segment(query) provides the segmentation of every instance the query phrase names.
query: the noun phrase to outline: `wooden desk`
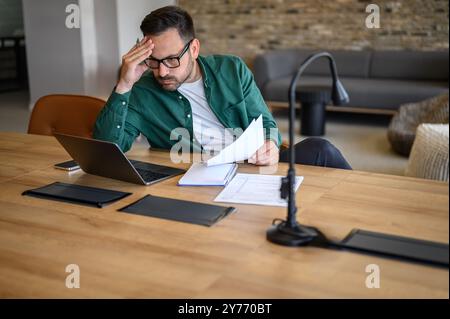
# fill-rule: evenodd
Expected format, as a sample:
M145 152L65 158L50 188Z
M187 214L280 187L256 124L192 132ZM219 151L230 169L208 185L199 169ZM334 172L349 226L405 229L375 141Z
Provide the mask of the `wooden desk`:
M359 254L312 248L291 248L274 245L265 239L265 233L274 218L285 218L285 208L238 205L238 212L221 221L212 228L122 213L118 209L148 194L205 202L211 202L220 191L222 187L176 187L178 177L146 187L77 172L69 174L53 168L53 164L70 158L53 137L0 132L0 297L140 297L183 298L217 297L246 298L362 297L375 298L431 297L449 298L449 270ZM299 166L296 173L306 177L298 192L299 222L318 227L333 239L343 238L353 227L443 242L449 240L449 189L446 183L362 172ZM133 192L131 196L102 209L22 196L24 190L45 185L55 181L66 182ZM171 165L166 152L151 152L143 148L135 148L128 154L130 158ZM78 290L65 288L67 264L77 264L80 268L81 286ZM367 264L376 264L380 267L381 287L377 289L365 288ZM257 172L258 168L248 165L240 165L239 172ZM285 175L288 165L280 163L277 173ZM188 168L187 163L178 166Z

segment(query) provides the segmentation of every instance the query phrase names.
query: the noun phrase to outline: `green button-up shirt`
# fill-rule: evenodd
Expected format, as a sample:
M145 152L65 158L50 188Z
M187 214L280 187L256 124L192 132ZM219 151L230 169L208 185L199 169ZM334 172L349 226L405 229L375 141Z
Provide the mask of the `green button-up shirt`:
M151 72L147 72L134 85L131 91L123 94L113 92L96 120L94 131L94 138L113 142L119 145L124 152L128 151L136 137L141 133L148 139L150 145L157 148L170 149L176 142L189 146L190 150L201 151L194 138L191 104L179 91L165 91L156 80ZM263 125L267 139L271 138L280 146L281 139L276 123L267 107L250 71L244 62L236 56L214 55L208 57L199 56L197 60L202 72L206 98L212 111L226 128L245 130L251 122L262 114L263 118Z

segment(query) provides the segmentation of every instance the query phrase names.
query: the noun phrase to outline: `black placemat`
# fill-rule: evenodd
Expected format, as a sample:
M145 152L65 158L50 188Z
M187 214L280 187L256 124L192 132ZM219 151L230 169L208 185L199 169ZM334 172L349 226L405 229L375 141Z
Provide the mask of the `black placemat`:
M137 201L119 210L123 212L166 219L201 225L207 226L211 226L231 213L236 211L236 208L194 202L160 197L149 195L147 195Z
M131 193L112 190L65 183L57 182L35 189L27 190L21 194L24 195L54 200L95 206L100 208L108 204L116 201L130 195Z

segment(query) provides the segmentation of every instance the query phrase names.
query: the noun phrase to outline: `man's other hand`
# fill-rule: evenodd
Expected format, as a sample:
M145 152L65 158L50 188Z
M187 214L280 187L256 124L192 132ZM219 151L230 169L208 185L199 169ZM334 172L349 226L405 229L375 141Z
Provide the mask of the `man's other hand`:
M260 148L258 150L255 154L248 159L248 163L264 166L273 165L279 162L279 149L276 144L273 140L266 140L263 146Z

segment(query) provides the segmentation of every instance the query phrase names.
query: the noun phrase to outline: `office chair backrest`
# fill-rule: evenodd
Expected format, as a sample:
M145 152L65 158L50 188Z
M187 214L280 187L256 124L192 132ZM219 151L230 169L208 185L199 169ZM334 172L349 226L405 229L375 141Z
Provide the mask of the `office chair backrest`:
M31 115L28 128L28 134L53 135L54 132L85 137L92 137L94 125L98 114L105 104L105 101L94 97L77 95L49 95L41 97L36 103Z

